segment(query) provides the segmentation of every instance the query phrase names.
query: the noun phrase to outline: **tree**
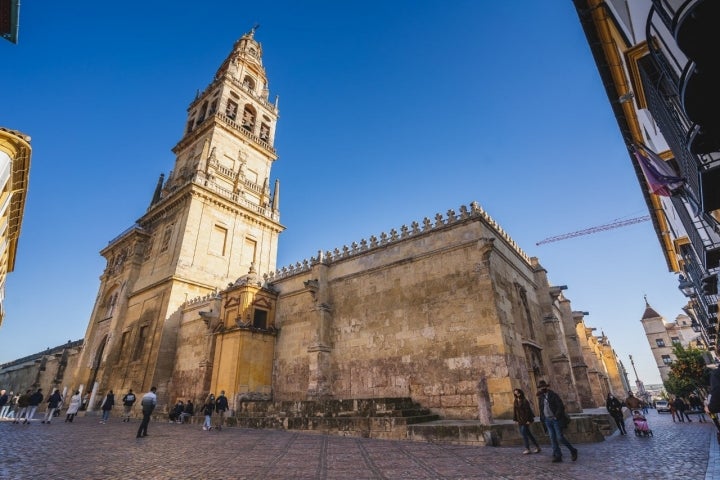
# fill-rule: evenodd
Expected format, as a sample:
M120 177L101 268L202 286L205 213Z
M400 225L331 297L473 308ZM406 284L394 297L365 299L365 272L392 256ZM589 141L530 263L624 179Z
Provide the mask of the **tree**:
M704 357L705 351L694 347L690 347L686 348L679 344L675 344L673 350L677 360L670 364L670 371L668 376L668 380L663 383L668 393L678 396L684 397L698 390L705 391L709 381L709 371L705 363Z

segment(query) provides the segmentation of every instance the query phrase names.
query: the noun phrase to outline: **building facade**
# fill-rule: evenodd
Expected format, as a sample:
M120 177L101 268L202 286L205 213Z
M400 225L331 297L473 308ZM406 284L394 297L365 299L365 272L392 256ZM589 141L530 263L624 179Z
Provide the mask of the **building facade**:
M131 387L139 391L157 385L160 396L165 396L175 369L175 354L182 317L182 305L190 298L212 294L248 272L251 267L262 274L274 271L278 236L284 227L279 223L279 183L271 195L269 184L271 166L277 157L273 145L278 106L268 101L268 82L262 62L262 49L251 31L238 40L208 86L189 106L184 135L173 149L176 159L173 171L166 179L161 175L147 211L134 225L109 243L101 252L107 263L85 337L85 346L76 376L78 383L93 390L93 399L99 389L121 391Z
M692 319L687 315L678 315L675 322L668 322L649 305L646 300L646 308L641 319L651 350L663 382L668 380L671 363L678 359L673 352L674 345L678 344L684 347L702 347L702 339L700 334L692 328Z
M4 309L5 289L7 274L14 270L19 237L21 228L27 194L31 154L30 137L20 132L0 127L0 292L0 326L5 314Z
M717 274L720 267L720 92L720 59L717 55L715 30L720 23L720 2L709 0L573 0L580 20L638 179L669 271L678 274L679 286L689 301L685 309L704 348L716 349L718 303Z
M279 183L270 191L271 166L277 158L273 145L278 103L270 103L261 47L251 30L239 39L205 90L190 105L185 133L174 149L177 158L171 175L161 177L145 215L102 250L106 265L83 344L61 382L71 388L91 391L90 411L106 391L146 390L156 385L161 408L183 398L202 403L208 394L224 390L236 411L245 400L284 402L394 398L408 398L446 418L491 420L512 418L513 388L523 388L532 399L538 382L545 379L560 394L571 412L602 406L609 390L624 396L621 366L606 337L596 337L564 293L567 287L552 284L538 258L529 258L504 230L475 202L311 257L280 269L275 266L279 233Z

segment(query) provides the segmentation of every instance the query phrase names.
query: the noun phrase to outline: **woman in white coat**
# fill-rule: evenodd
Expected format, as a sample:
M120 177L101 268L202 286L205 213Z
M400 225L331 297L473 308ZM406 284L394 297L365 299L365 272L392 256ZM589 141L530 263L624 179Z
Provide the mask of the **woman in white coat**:
M68 409L67 409L65 422L73 422L74 417L77 413L80 407L82 402L82 398L79 391L76 390L73 396L71 397Z

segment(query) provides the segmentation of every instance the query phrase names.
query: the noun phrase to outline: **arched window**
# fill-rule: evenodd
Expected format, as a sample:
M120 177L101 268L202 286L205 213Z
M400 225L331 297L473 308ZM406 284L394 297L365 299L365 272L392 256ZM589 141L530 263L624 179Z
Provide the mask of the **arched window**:
M256 119L256 111L251 105L247 104L244 107L242 122L242 127L251 132L255 131L254 130Z
M245 87L250 90L254 91L255 89L255 81L251 76L247 75L248 76L245 76L242 83L244 87Z
M225 111L226 116L232 120L234 120L237 118L238 108L238 103L232 100L227 100L226 109L226 113Z
M112 317L114 312L115 307L117 303L118 297L118 293L117 289L114 289L105 296L105 300L103 304L105 311L104 316L103 314L102 319L107 319Z
M261 140L265 142L269 142L270 138L270 126L265 123L261 123L259 136Z
M197 122L198 125L202 123L205 119L208 107L208 103L209 102L205 101L202 106L200 110Z

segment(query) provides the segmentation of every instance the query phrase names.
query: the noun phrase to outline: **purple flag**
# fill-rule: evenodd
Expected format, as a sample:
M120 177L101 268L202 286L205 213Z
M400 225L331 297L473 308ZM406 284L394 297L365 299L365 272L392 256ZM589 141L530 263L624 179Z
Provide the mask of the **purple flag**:
M663 196L670 196L677 192L685 184L685 180L677 174L670 164L665 161L656 154L647 148L634 145L633 152L642 170L649 188L650 193Z

